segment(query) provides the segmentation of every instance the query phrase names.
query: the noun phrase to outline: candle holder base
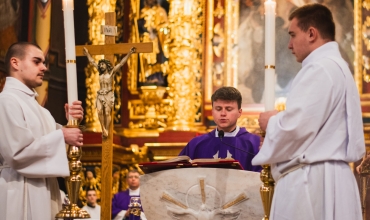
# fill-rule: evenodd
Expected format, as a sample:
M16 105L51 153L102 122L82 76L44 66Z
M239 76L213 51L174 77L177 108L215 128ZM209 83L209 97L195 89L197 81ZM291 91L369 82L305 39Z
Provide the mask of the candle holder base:
M75 204L73 204L69 205L63 206L63 208L55 217L56 219L60 218L65 219L83 219L90 218L90 215L85 210L81 209Z

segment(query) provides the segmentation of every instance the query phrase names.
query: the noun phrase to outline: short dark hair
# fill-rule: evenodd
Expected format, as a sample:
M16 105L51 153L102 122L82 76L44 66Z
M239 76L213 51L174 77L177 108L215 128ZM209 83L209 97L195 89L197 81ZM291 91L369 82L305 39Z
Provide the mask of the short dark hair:
M211 97L212 105L213 107L213 102L219 100L236 101L238 105L238 109L241 109L242 98L241 94L236 88L232 87L221 87L215 91Z
M140 174L138 170L134 169L133 170L129 170L126 176L126 179L128 179L130 173L135 173L139 174L140 177Z
M86 196L87 196L89 191L94 191L96 194L97 192L96 191L98 191L94 188L88 188L84 191L86 192Z
M24 57L26 53L26 49L31 46L35 47L41 50L41 48L36 44L28 42L16 42L9 47L5 56L5 70L7 75L9 76L10 74L10 60L12 57L16 57L22 60Z
M321 4L315 3L313 4L308 4L298 8L291 13L289 17L290 21L296 18L298 22L298 26L301 30L305 32L311 27L313 27L317 29L323 39L328 39L334 42L335 38L335 26L332 14L330 10L325 6Z

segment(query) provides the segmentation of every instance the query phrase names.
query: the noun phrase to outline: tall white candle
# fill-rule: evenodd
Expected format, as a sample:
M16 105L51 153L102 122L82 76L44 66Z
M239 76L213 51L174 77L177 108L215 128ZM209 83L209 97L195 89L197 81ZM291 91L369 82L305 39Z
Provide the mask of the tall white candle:
M63 0L63 11L64 19L65 41L66 61L67 83L68 104L71 105L73 101L77 101L78 99L77 79L76 62L75 43L74 20L73 9L74 11L74 4L73 0ZM71 116L69 120L73 119Z
M276 2L272 0L266 0L264 4L265 12L265 95L264 99L265 103L265 111L269 111L274 110L275 100L275 18Z

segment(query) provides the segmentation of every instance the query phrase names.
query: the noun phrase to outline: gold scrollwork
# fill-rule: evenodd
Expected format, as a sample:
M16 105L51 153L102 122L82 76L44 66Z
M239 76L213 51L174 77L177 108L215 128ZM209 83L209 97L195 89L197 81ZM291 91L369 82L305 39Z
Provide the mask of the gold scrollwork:
M214 54L218 57L221 57L224 47L224 31L222 28L220 23L217 23L214 27L214 33L212 41Z
M370 74L368 73L370 69L370 58L367 56L363 55L363 72L362 70L363 80L367 83L369 83L370 81Z
M362 37L363 41L366 46L367 50L370 51L370 17L368 16L367 16L365 21L362 26Z
M131 94L139 94L138 84L143 85L153 85L166 86L164 79L168 71L168 64L166 60L168 57L167 44L165 43L169 32L168 23L167 12L160 4L149 1L144 1L144 7L140 7L140 0L131 0L131 5L129 17L130 19L130 31L129 42L135 43L140 42L153 42L153 53L135 54L129 59L128 64L129 68L128 75L128 88Z
M362 0L355 0L354 3L354 41L355 51L354 56L355 54L354 65L354 77L357 87L359 94L362 94L363 87L363 83L362 66L363 65L362 61L363 57L362 58L363 51L362 46L363 48L362 35L362 11L363 11L362 4Z
M223 18L221 17L225 14L224 10L225 11L221 4L221 1L219 0L217 2L217 6L213 13L215 17L220 18L218 19Z
M149 106L145 105L142 100L131 100L128 102L129 116L129 128L132 129L145 128L148 122L146 122L147 120L146 113L147 115ZM172 109L172 100L167 99L163 99L160 103L156 103L154 107L156 111L156 124L157 122L159 127L166 127L167 115L169 112L171 115Z
M364 0L362 4L363 6L366 10L370 10L370 0Z
M253 115L251 116L242 116L238 119L237 124L238 126L247 128L248 129L254 129L259 128L258 119L258 115Z
M213 63L213 80L213 85L218 87L223 85L224 77L224 62L220 62L222 63Z
M204 14L205 0L194 0L190 1L180 0L170 0L169 27L170 31L168 44L169 54L169 63L170 71L168 75L168 81L170 89L169 93L169 97L173 100L174 114L169 114L168 121L169 129L176 130L193 130L195 121L200 120L201 113L200 109L202 102L202 92L201 88L202 70L203 43L204 25Z
M225 37L225 50L224 54L225 66L225 80L224 85L229 86L237 87L237 76L238 72L237 68L238 64L238 53L235 53L235 48L238 43L238 39L239 19L239 2L232 0L225 0L225 6L226 10L225 17L225 28L224 26L226 32Z
M149 129L156 129L160 127L166 127L166 125L158 118L160 111L158 107L161 102L162 102L164 94L165 94L167 89L166 87L150 86L141 86L140 89L140 97L145 108L145 117L144 128Z
M121 122L121 105L122 107L121 98L121 92L122 74L115 74L114 80L115 84L114 89L115 98L114 111L114 118L113 120L115 124L120 124ZM117 21L122 21L124 18L124 0L117 0L116 3L116 21L117 19L116 25L118 30L118 34L116 37L116 43L123 43L123 38L124 40L123 33L123 23ZM121 55L115 54L114 61L121 60L123 60L122 59L124 55Z

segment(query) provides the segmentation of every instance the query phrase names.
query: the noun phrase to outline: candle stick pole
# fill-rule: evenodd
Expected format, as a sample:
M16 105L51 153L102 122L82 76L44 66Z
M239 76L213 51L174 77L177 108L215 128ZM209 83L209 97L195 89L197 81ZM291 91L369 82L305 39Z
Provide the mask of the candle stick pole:
M68 145L67 155L69 164L70 176L65 179L67 191L69 198L69 202L63 201L63 209L54 218L70 219L79 218L79 219L90 218L90 215L84 210L79 208L77 205L78 194L82 180L79 174L82 169L82 165L80 161L82 153L82 148L79 146ZM68 100L68 104L72 105L73 102L78 100L77 80L76 59L75 45L74 22L73 12L74 6L74 0L63 0L63 7L64 21L65 35L66 57L67 86ZM73 128L79 128L79 121L70 116L66 127Z
M265 92L264 96L265 106L265 111L269 111L274 110L275 106L275 18L276 2L272 0L266 0L264 4L265 12ZM268 220L270 215L271 206L274 192L274 187L275 183L272 176L271 172L271 168L269 164L265 164L267 165L262 165L262 170L260 176L261 180L263 183L260 189L260 193L264 209L265 214L263 220ZM265 137L266 133L264 131L261 136Z

